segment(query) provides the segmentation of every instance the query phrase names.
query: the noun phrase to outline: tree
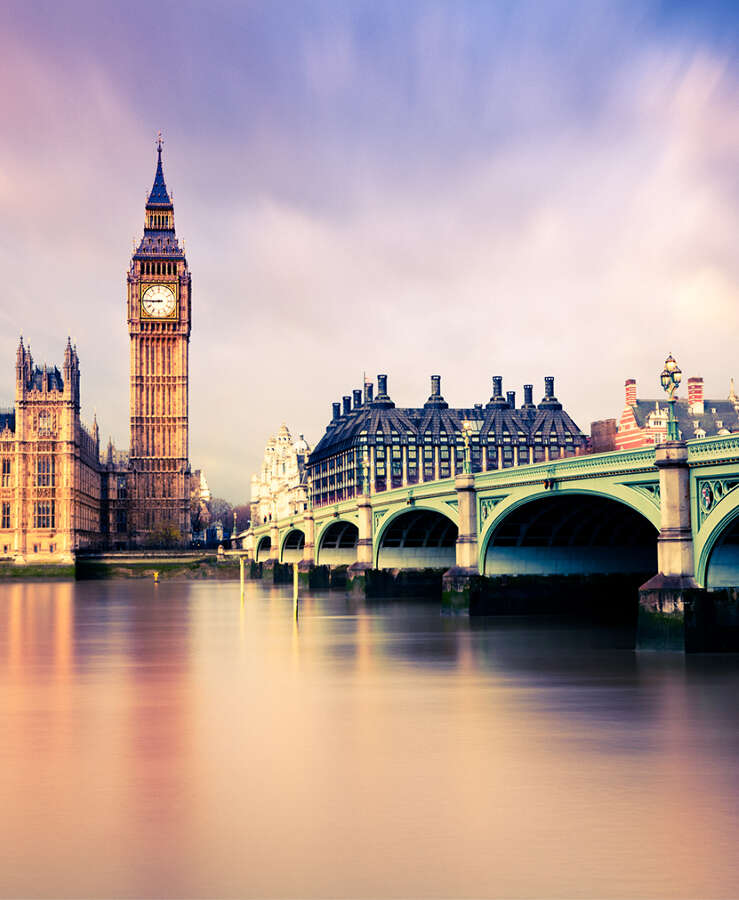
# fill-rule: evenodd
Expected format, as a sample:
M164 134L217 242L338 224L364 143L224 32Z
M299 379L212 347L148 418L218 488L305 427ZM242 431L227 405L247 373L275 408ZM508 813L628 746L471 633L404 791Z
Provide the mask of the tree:
M175 526L168 524L162 524L149 535L147 542L151 548L170 549L180 546L182 542L182 535L179 529Z
M222 498L214 498L210 501L209 508L211 522L214 523L220 521L225 531L231 531L233 524L233 507L229 502Z
M190 510L191 518L191 527L193 533L198 533L206 529L210 523L210 512L205 501L195 496L191 498Z
M243 531L249 527L251 510L249 504L242 504L233 507L233 510L236 514L236 527L238 532Z

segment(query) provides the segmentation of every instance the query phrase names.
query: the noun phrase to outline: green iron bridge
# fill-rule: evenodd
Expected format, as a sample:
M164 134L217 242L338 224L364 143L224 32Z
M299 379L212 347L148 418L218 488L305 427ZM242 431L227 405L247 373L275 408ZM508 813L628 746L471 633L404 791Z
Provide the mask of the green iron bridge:
M284 519L254 526L242 542L248 558L258 562L300 563L300 567L358 565L368 569L443 569L490 576L507 574L560 575L591 573L653 573L690 579L700 587L712 589L739 583L739 436L723 436L633 450L581 456L416 484L301 511Z

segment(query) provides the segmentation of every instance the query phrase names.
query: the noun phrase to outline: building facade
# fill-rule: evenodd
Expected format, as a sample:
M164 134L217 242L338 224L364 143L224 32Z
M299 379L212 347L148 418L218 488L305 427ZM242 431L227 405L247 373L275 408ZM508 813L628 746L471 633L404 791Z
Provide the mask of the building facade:
M188 445L189 342L191 323L191 278L185 255L175 235L173 205L164 180L160 139L153 187L146 200L144 235L133 255L127 277L127 316L130 341L130 450L118 451L109 443L105 458L101 460L98 424L87 430L80 420L80 367L76 348L67 341L62 368L35 365L29 348L20 340L16 363L15 406L0 412L0 557L20 564L32 562L72 562L76 551L186 543L190 537L190 471Z
M80 371L77 350L67 341L62 368L35 365L31 352L21 340L17 351L15 403L13 409L0 413L0 548L3 558L17 563L72 562L78 549L99 548L104 541L101 517L101 483L99 461L99 434L97 421L89 431L80 421Z
M251 483L251 521L256 524L272 521L303 510L308 506L307 470L306 465L311 451L302 433L295 442L286 424L282 424L278 432L269 439L266 446L263 461L259 473L252 476Z
M378 375L376 398L372 383L343 397L343 403L333 403L332 420L310 456L307 466L313 506L320 506L351 498L361 492L367 481L371 493L450 477L464 470L466 431L472 472L480 472L577 455L585 451L588 439L564 410L554 394L554 378L545 378L545 395L539 404L533 403L533 385L524 385L524 403L517 407L514 391L503 396L501 376L493 376L493 393L488 403L452 410L442 396L440 375L431 376L431 393L423 407L397 408L387 392L387 375Z
M158 158L154 184L146 202L144 234L132 258L127 278L127 315L130 339L130 430L129 475L127 487L129 544L138 545L164 540L181 543L190 539L190 473L188 439L189 342L191 326L191 277L184 252L176 238L173 204L165 183L162 165L162 139L157 146Z
M735 393L732 379L728 397L724 399L705 399L703 377L692 377L687 380L688 395L686 399L677 398L675 402L675 414L681 439L686 440L739 432L739 400ZM667 431L669 408L666 399L637 399L637 383L633 378L625 381L625 406L618 420L614 440L614 449L631 449L659 444L667 440Z

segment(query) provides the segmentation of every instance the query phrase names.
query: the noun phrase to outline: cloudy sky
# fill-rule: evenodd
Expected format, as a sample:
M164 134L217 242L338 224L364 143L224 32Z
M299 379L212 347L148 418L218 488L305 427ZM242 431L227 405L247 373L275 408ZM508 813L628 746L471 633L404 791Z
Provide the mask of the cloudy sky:
M494 373L504 375L504 390L532 381L540 397L545 374L556 376L556 393L582 428L622 409L624 378L637 377L641 396L656 396L664 356L673 351L686 375L703 374L708 396L727 396L729 376L738 376L739 244L739 16L732 2L461 2L348 2L51 2L7 0L0 8L0 404L13 402L15 347L22 332L39 362L60 363L67 333L77 342L82 366L83 418L97 412L103 438L128 446L128 338L125 320L125 278L133 239L142 233L145 196L154 177L156 132L165 133L165 173L193 276L193 327L191 343L191 456L218 495L243 502L267 438L283 421L314 444L329 418L331 402L361 385L363 373L388 372L390 393L399 405L420 405L428 396L430 374L441 373L443 394L454 405L487 401Z

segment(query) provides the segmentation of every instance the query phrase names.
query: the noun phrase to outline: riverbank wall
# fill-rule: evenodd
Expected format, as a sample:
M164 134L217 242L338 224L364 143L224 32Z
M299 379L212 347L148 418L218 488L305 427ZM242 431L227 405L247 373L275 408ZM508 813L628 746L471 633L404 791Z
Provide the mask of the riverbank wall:
M17 565L9 561L0 563L0 580L78 580L136 578L155 578L155 573L160 580L173 579L239 579L239 560L237 556L224 556L212 552L142 551L87 555L79 555L74 564L60 565L52 563Z

